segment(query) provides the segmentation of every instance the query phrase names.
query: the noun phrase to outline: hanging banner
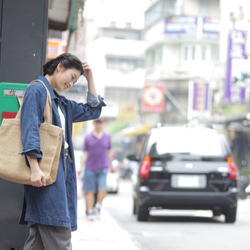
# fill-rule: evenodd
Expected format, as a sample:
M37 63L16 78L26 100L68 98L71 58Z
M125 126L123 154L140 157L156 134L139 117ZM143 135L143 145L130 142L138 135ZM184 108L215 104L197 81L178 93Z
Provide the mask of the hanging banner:
M208 83L199 83L191 81L189 83L189 101L188 114L188 118L189 120L196 119L210 119L211 117L211 92L210 87Z
M245 101L245 89L240 87L241 86L237 83L241 83L244 79L244 74L242 71L245 67L243 66L247 63L246 46L247 39L246 31L238 30L233 30L229 32L228 39L228 51L227 68L225 92L225 102L229 104L244 103Z
M164 112L165 102L164 86L163 82L146 82L146 83L143 90L142 97L142 111L145 112L151 112L162 113Z

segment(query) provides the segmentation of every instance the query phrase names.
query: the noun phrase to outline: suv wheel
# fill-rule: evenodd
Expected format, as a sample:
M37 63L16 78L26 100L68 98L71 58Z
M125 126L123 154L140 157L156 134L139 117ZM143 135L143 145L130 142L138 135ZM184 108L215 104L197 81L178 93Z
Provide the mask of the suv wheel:
M224 216L225 214L225 222L228 223L234 223L236 219L237 209L235 208L227 208L225 211Z
M137 220L140 221L147 221L149 216L149 209L147 207L143 207L139 206L137 210Z

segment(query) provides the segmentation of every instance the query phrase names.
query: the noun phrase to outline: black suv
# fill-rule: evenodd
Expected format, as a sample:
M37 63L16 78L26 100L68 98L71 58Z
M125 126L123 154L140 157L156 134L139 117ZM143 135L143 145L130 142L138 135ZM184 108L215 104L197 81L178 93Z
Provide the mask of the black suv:
M146 136L141 148L139 155L131 155L126 157L130 160L138 161L139 165L135 180L133 191L134 214L137 214L138 221L147 221L151 208L172 209L187 209L212 210L214 216L224 214L226 222L232 223L236 221L237 205L237 181L238 171L232 158L229 145L224 135L212 129L208 128L172 127L153 128Z

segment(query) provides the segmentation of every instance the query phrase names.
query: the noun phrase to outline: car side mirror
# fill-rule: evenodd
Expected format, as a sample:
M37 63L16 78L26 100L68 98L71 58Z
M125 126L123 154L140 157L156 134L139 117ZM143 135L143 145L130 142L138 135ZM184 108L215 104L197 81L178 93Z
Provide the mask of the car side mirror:
M129 154L131 155L127 155L126 158L131 161L135 161L138 162L141 160L135 155L137 154Z

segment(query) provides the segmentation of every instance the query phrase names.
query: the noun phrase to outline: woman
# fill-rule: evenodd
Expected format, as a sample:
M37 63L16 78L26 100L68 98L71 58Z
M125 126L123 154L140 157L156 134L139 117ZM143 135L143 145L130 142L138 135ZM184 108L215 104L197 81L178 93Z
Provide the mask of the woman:
M35 82L27 87L23 101L21 116L21 125L23 149L22 153L26 158L30 166L31 172L31 181L32 185L24 185L24 199L22 215L20 220L20 224L27 224L30 228L29 235L24 247L25 250L32 249L36 250L41 249L72 249L71 242L71 231L77 230L77 199L76 178L73 147L72 140L72 123L94 119L100 116L102 106L106 106L102 98L97 95L93 79L92 71L87 63L81 63L78 58L68 53L64 53L56 58L49 61L43 66L43 76L39 76L38 79L43 81L50 92L52 104L52 124L64 128L64 135L63 142L58 169L56 182L52 185L46 186L44 175L39 167L38 162L42 157L42 153L40 149L40 144L39 127L43 120L43 110L45 105L47 92L45 88L41 82ZM86 77L88 84L87 104L77 103L66 98L58 94L54 89L61 92L73 86L74 84L82 74Z

